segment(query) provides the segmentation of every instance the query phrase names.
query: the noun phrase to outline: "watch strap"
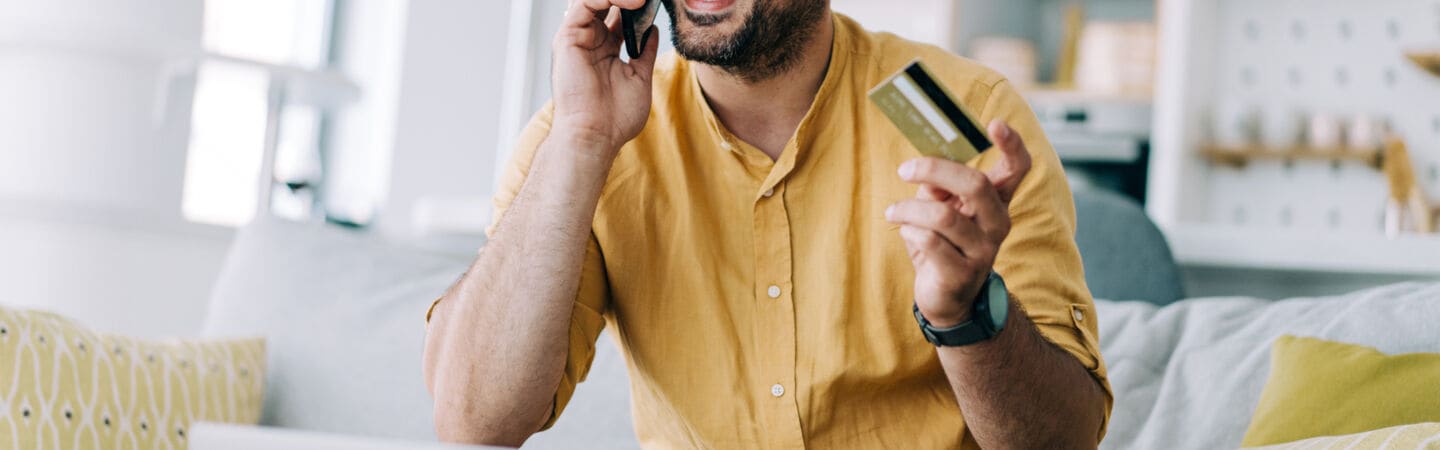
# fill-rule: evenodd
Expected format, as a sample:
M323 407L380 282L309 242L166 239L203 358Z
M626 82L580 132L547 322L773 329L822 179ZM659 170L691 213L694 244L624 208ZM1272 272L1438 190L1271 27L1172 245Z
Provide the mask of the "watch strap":
M923 316L916 303L913 307L914 315L926 340L934 345L950 347L965 346L989 339L994 334L974 318L970 320L948 328L936 328Z

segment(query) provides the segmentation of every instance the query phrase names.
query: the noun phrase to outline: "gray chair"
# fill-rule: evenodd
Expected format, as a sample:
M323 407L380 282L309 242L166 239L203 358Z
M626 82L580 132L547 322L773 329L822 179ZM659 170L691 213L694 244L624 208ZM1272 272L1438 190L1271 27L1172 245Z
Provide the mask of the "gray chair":
M1074 195L1077 219L1076 241L1084 263L1085 277L1093 296L1098 299L1117 300L1140 300L1160 305L1170 304L1185 297L1178 267L1163 234L1135 202L1118 194L1098 189L1077 189Z

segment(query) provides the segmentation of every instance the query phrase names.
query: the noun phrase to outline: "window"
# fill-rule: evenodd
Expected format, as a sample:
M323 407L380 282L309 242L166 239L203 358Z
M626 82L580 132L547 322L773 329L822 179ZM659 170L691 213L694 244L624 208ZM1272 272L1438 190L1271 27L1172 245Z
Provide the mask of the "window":
M248 222L259 211L299 220L316 214L316 191L323 175L323 133L327 104L315 101L297 81L335 79L328 72L334 0L205 0L204 37L205 56L199 57L181 211L188 221L233 227Z

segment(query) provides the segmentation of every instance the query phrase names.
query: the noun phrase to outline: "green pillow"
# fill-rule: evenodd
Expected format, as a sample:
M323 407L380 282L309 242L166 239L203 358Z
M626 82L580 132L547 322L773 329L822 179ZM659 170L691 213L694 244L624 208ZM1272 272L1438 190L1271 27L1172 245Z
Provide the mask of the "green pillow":
M1242 445L1246 447L1270 445L1323 436L1346 435L1401 425L1440 421L1440 354L1418 353L1386 356L1373 348L1305 337L1281 336L1272 348L1271 372Z

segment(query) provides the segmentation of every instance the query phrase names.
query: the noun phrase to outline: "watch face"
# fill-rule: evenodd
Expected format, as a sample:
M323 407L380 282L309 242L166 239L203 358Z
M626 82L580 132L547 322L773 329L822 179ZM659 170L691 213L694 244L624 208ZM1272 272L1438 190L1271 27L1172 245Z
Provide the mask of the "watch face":
M1002 280L997 276L992 276L989 285L989 291L986 296L989 303L989 310L991 317L992 323L996 330L1000 330L1005 326L1008 315L1008 291Z

